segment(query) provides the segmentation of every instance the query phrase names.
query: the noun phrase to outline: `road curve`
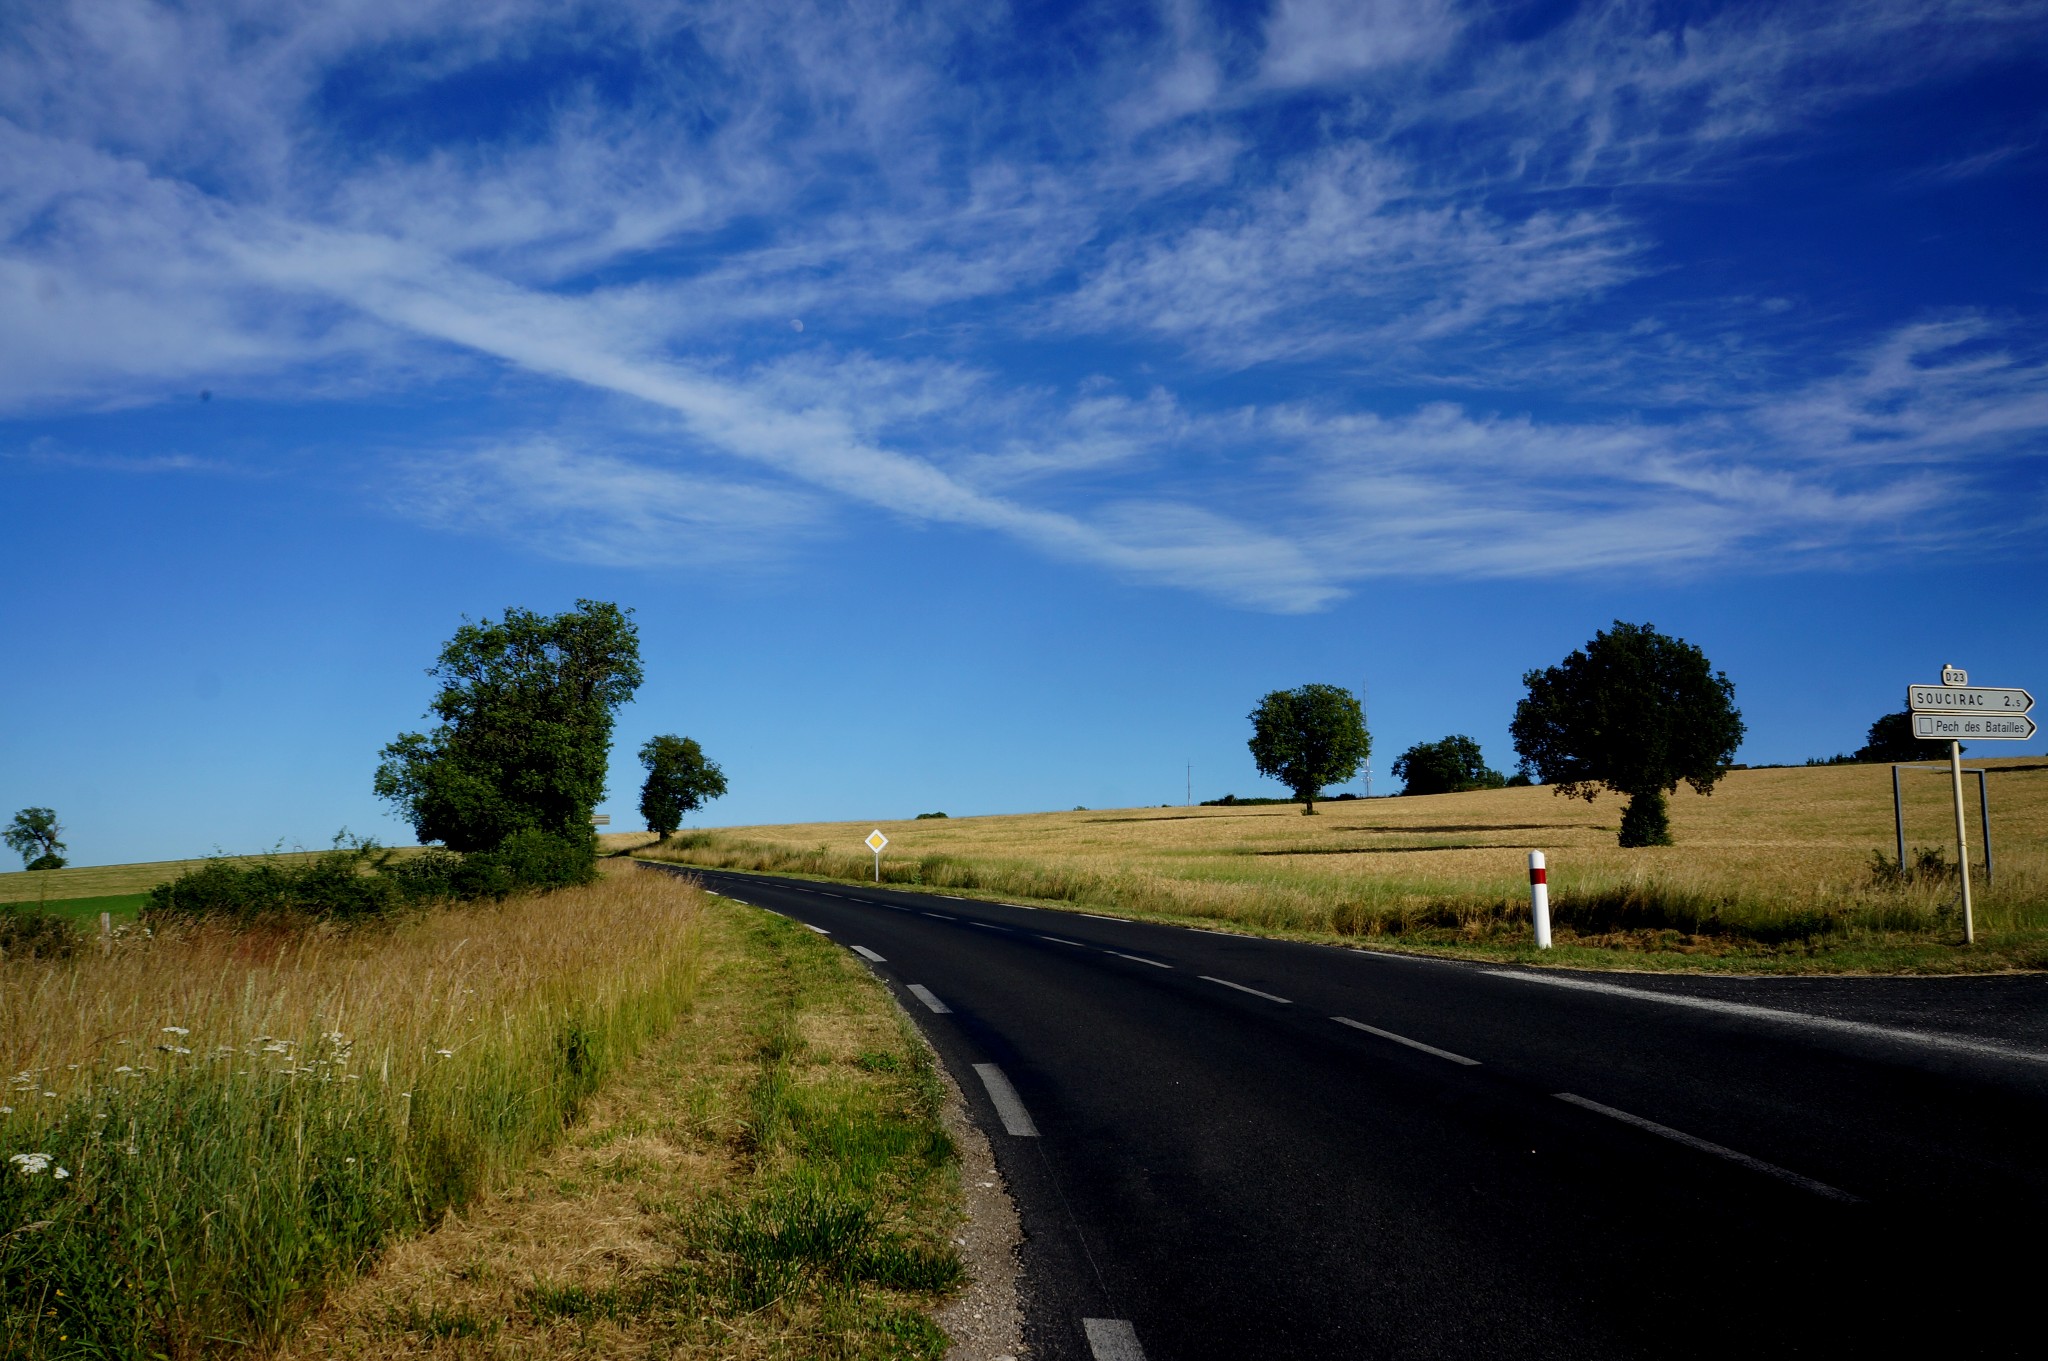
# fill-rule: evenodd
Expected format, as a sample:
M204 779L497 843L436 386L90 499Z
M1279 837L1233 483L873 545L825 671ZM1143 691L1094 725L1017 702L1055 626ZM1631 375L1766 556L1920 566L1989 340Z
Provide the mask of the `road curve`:
M2039 1151L2048 1105L2048 979L2001 979L1967 1024L1942 1026L1940 1008L1884 1007L1881 988L1808 1006L1801 990L1642 985L1276 941L874 887L690 870L710 890L817 928L868 962L924 1028L987 1129L1026 1230L1022 1290L1032 1357L1119 1361L1261 1357L2038 1355L2029 1303L2039 1290L2048 1171Z

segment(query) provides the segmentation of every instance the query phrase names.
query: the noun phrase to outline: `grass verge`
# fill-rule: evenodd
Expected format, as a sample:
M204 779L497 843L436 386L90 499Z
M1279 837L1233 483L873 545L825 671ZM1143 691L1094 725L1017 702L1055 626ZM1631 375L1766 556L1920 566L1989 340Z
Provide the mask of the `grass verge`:
M328 1288L349 1278L394 1235L436 1220L552 1144L600 1082L688 1007L700 976L699 896L687 886L624 868L589 887L415 915L389 925L234 931L206 923L122 936L110 955L91 948L68 960L0 959L0 1159L0 1353L12 1357L181 1357L277 1342Z
M947 1232L960 1207L956 1154L939 1120L944 1089L928 1055L881 987L839 949L776 916L721 903L703 917L704 974L691 1014L599 1094L563 1145L504 1189L393 1251L291 1342L287 1356L406 1357L414 1356L940 1358L947 1344L930 1311L960 1281L962 1266Z
M1953 861L1914 854L1952 829L1945 780L1912 771L1904 784L1909 870L1888 872L1893 832L1889 767L1851 766L1731 772L1710 798L1684 794L1671 801L1677 846L1624 851L1614 844L1618 800L1566 801L1541 788L1322 804L1311 819L1294 806L1136 809L880 823L892 843L881 864L884 882L1300 938L1364 942L1379 948L1585 967L1790 972L1965 972L2048 968L2048 763L1988 760L1997 875L1985 883L1974 799L1971 816L1978 942L1963 948ZM693 865L854 881L871 878L874 861L860 844L872 822L692 831L635 854ZM1526 850L1547 851L1557 949L1535 952L1528 916Z

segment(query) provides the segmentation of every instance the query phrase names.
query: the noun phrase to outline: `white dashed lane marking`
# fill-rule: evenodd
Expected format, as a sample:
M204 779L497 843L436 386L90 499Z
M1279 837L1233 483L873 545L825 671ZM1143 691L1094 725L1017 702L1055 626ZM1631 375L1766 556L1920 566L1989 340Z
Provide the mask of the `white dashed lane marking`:
M1064 944L1081 948L1088 948L1083 943L1062 938L1054 937L1047 935L1041 935L1040 938L1047 941Z
M1108 953L1116 957L1137 962L1164 969L1171 969L1173 966L1159 961L1111 950L1105 950L1104 953Z
M1338 1023L1458 1064L1469 1066L1480 1066L1479 1061L1388 1031L1343 1016L1332 1016L1332 1020Z
M995 1064L974 1064L974 1070L984 1084L1006 1132L1016 1137L1038 1137L1039 1133L1016 1091L1005 1074Z
M856 945L851 947L853 951L869 961L878 963L886 962L885 958L871 949L863 946Z
M1145 1354L1138 1340L1133 1326L1126 1320L1089 1318L1082 1320L1093 1361L1145 1361Z
M931 918L946 921L954 921L959 919L954 917L936 913L929 912L925 912L921 914Z
M941 1001L930 989L920 984L908 984L907 989L935 1014L951 1014L951 1008Z
M1291 1000L1244 985L1212 976L1202 975L1202 979L1242 992L1257 996L1276 1003L1291 1004Z
M1603 1115L1694 1149L1732 1162L1821 1196L1846 1203L1860 1203L1860 1198L1823 1183L1723 1146L1568 1092L1553 1093L1557 1100Z

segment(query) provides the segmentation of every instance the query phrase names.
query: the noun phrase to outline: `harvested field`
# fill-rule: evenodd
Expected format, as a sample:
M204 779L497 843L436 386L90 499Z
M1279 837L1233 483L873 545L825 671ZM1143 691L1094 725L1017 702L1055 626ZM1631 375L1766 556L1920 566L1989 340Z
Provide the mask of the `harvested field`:
M867 879L874 863L859 841L877 824L892 839L881 868L887 882L1303 936L1354 939L1390 947L1536 959L1527 918L1526 851L1547 852L1559 946L1545 961L1615 967L1969 970L2048 967L2048 762L2021 758L1966 763L1988 769L1996 873L1985 883L1973 777L1969 777L1978 945L1961 950L1949 781L1933 770L1905 773L1908 862L1903 875L1880 864L1894 859L1890 766L1866 765L1732 771L1708 798L1683 789L1670 800L1676 846L1623 851L1615 843L1621 799L1567 800L1543 788L1322 803L1312 819L1293 806L1138 809L967 818L752 827L686 833L636 854L714 867Z

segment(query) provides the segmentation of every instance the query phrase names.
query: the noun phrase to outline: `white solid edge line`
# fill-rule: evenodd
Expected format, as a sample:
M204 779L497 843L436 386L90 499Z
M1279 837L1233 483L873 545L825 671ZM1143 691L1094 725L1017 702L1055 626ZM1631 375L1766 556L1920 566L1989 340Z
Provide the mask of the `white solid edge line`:
M1131 1323L1121 1319L1084 1318L1082 1322L1093 1361L1145 1361L1145 1355Z
M2048 1064L2048 1053L1979 1041L1722 1000L1651 991L1579 979L1501 970L1484 970L1493 977L1604 994L1755 1019L1786 1023L1839 1033L1903 1042L1955 1052Z
M1552 1093L1555 1098L1583 1109L1603 1115L1708 1154L1721 1158L1827 1198L1847 1203L1860 1203L1860 1198L1823 1183L1718 1144L1568 1092Z
M1201 979L1282 1004L1291 1004L1291 1000L1234 982L1212 976L1202 975Z
M1467 1066L1481 1066L1480 1061L1426 1044L1422 1042L1342 1016L1331 1016L1333 1021L1443 1059Z
M869 961L878 963L886 962L886 958L868 947L856 945L849 948Z
M831 934L828 930L808 923L803 923L807 928L819 934L827 935Z
M1164 969L1173 969L1172 965L1142 957L1109 950L1103 951L1120 958L1146 964Z
M923 984L908 984L906 988L935 1014L951 1014L951 1008L944 1003Z
M1082 912L1075 914L1092 919L1099 920L1118 922L1129 924L1132 920L1116 917Z
M1006 1132L1016 1137L1038 1137L1039 1132L1010 1081L996 1064L974 1064L973 1068L987 1090Z

